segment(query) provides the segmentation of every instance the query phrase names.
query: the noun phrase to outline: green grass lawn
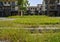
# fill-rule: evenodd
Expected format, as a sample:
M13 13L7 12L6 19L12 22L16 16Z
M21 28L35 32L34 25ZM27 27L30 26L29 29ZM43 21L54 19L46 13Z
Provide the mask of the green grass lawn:
M6 18L14 18L16 20L13 20L9 21L11 20L5 21L0 21L0 40L7 40L11 42L60 42L60 32L56 32L54 33L53 31L49 31L49 33L48 33L44 31L42 33L38 33L40 32L36 30L36 31L33 32L35 33L31 33L31 31L22 29L15 29L18 28L26 28L31 27L35 28L41 26L43 26L45 29L46 24L48 28L49 25L59 27L60 29L60 18L59 17L55 17L41 16L11 16ZM4 29L6 28L16 28L14 29Z
M19 18L15 20L14 19L14 23L20 24L31 25L49 25L52 24L50 25L60 24L60 19L58 18L51 17L45 16L23 16Z
M10 21L0 21L0 27L18 27L22 28L33 27L40 27L38 26L46 27L44 26L49 25L54 26L52 25L59 27L60 27L60 18L56 17L52 17L44 16L11 16L7 18L14 18L16 20Z
M30 32L26 30L14 29L0 29L0 40L7 40L11 42L60 42L60 32L56 33L51 33L53 32L49 33L36 33L36 35L31 34Z

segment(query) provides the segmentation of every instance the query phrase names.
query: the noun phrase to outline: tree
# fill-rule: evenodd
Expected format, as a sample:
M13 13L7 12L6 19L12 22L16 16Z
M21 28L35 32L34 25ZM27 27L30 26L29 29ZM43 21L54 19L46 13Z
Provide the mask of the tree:
M18 15L20 10L21 13L21 17L23 14L22 10L23 11L26 11L27 6L29 5L28 0L18 0L18 6L19 4L18 8L19 6Z

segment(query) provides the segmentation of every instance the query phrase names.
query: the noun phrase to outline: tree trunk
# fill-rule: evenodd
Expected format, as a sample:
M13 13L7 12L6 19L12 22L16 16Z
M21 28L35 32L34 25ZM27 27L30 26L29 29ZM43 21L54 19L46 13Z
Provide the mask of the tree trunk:
M23 16L23 11L21 9L21 16Z

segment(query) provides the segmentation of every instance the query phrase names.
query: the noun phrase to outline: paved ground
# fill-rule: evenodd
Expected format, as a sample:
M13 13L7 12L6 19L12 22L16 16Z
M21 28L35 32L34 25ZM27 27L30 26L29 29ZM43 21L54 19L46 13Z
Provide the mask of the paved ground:
M0 21L6 21L10 20L14 20L16 19L12 18L0 17Z

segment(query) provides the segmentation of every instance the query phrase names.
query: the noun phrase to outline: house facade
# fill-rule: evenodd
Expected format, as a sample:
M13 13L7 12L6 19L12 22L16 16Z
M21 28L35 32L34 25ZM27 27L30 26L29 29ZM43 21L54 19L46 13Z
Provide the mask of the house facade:
M60 16L60 0L43 0L42 7L42 11L44 15L45 12L46 15L53 16Z
M38 6L31 6L27 7L27 13L30 14L37 14L35 15L40 14L41 10L41 4L36 5Z
M0 3L0 17L9 16L16 15L18 12L18 1L16 0L1 0Z

